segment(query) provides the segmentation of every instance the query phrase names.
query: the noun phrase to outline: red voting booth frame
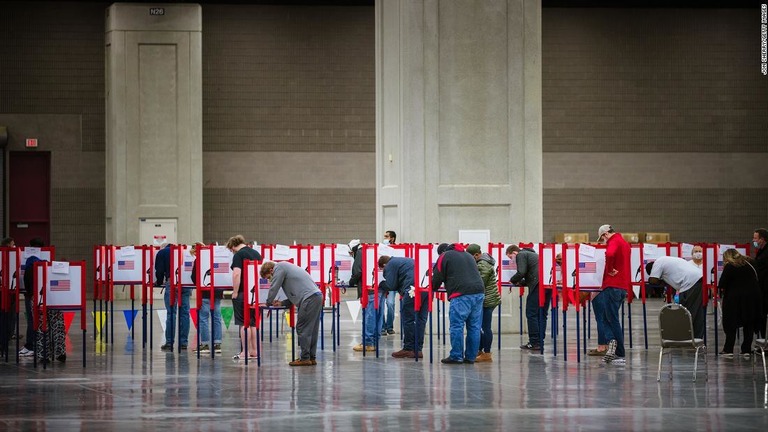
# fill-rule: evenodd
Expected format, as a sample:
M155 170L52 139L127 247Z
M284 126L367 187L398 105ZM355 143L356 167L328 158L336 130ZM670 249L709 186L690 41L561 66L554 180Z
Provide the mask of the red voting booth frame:
M49 345L47 340L48 334L48 330L47 313L48 309L55 309L63 311L79 311L81 315L81 329L83 333L83 345L82 349L83 363L85 369L87 360L86 351L86 283L86 265L84 261L68 263L70 267L79 267L81 280L80 283L80 304L48 306L47 301L48 274L47 269L52 266L52 262L35 262L33 282L34 286L33 293L33 322L34 328L39 329L43 332L44 340L42 344L44 348L43 357L47 357L46 352ZM37 277L38 273L38 269L42 269L42 281ZM37 367L37 354L34 357L34 366ZM47 368L47 362L43 362L43 368Z
M320 266L320 277L319 286L324 295L323 305L327 296L330 294L332 325L332 344L334 353L340 345L340 324L341 292L342 288L346 293L346 289L341 287L337 284L337 275L338 269L336 265L336 245L321 243L319 256ZM326 251L328 250L330 254L330 261L327 273L324 269L326 268ZM324 343L321 337L321 349L324 349ZM324 320L325 319L321 317L321 327ZM321 328L321 334L323 334L323 328Z
M0 273L0 311L4 313L15 313L15 334L20 334L19 317L20 308L19 304L20 298L20 277L21 257L20 248L0 247L0 259L2 259L2 273ZM16 357L17 365L19 362L19 355L20 345L19 338L16 338ZM9 349L5 345L5 361L9 362ZM11 255L15 256L13 269L11 269ZM9 321L4 319L0 327ZM8 331L8 329L3 328L2 331Z

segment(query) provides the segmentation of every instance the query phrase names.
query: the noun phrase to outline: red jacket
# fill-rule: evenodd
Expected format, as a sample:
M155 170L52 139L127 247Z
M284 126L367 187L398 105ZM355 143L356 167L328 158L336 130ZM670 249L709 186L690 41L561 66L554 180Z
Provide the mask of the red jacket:
M621 234L617 232L608 239L605 257L605 266L602 285L602 289L609 287L619 288L627 290L628 294L632 293L631 284L630 246L624 239ZM613 269L618 270L617 274L610 276L609 274Z

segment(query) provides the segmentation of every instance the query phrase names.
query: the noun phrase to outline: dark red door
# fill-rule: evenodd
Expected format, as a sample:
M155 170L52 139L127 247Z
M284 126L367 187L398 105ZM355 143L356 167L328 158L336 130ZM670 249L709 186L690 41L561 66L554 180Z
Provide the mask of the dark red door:
M50 152L9 152L9 200L8 204L9 214L9 232L18 246L27 246L32 238L39 237L44 241L46 245L50 245Z

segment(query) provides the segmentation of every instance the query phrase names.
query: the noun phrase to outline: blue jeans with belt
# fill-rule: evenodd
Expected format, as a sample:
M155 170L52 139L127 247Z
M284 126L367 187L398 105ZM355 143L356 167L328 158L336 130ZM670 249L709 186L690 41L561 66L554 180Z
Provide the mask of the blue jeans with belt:
M484 297L484 293L477 294L461 295L450 300L449 312L451 349L450 352L450 358L454 360L466 360L472 362L476 359L479 347L482 319L482 313ZM467 330L466 337L466 345L464 341L464 331L465 325Z
M619 310L624 301L627 296L627 291L621 288L609 287L605 287L592 301L594 308L599 335L602 329L603 338L607 341L616 340L617 344L615 355L618 357L624 357L625 355L623 331L619 317Z

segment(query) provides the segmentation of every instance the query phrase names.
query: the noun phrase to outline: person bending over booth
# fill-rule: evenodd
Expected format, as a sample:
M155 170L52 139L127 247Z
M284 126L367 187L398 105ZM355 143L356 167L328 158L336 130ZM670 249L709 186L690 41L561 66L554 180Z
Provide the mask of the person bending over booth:
M680 304L690 312L693 324L695 338L703 339L705 331L705 318L706 312L703 305L702 290L702 282L703 276L701 270L692 265L686 259L668 256L664 256L646 264L646 271L649 276L649 282L656 284L665 284L676 290L679 296Z
M316 365L316 354L320 317L323 307L323 300L322 293L310 276L305 270L298 266L289 262L282 262L276 263L269 261L263 263L260 272L260 277L270 280L270 288L266 301L267 305L288 307L295 304L298 308L295 325L301 352L300 358L290 362L289 366L309 366ZM288 299L281 301L275 300L281 287Z
M382 255L378 261L378 267L383 270L385 281L379 285L381 290L382 286L391 293L398 293L403 297L401 313L403 328L403 348L399 351L392 353L393 358L408 358L423 357L422 351L423 347L425 328L428 316L429 297L427 292L420 292L421 307L419 311L415 310L414 265L413 258L393 257Z

